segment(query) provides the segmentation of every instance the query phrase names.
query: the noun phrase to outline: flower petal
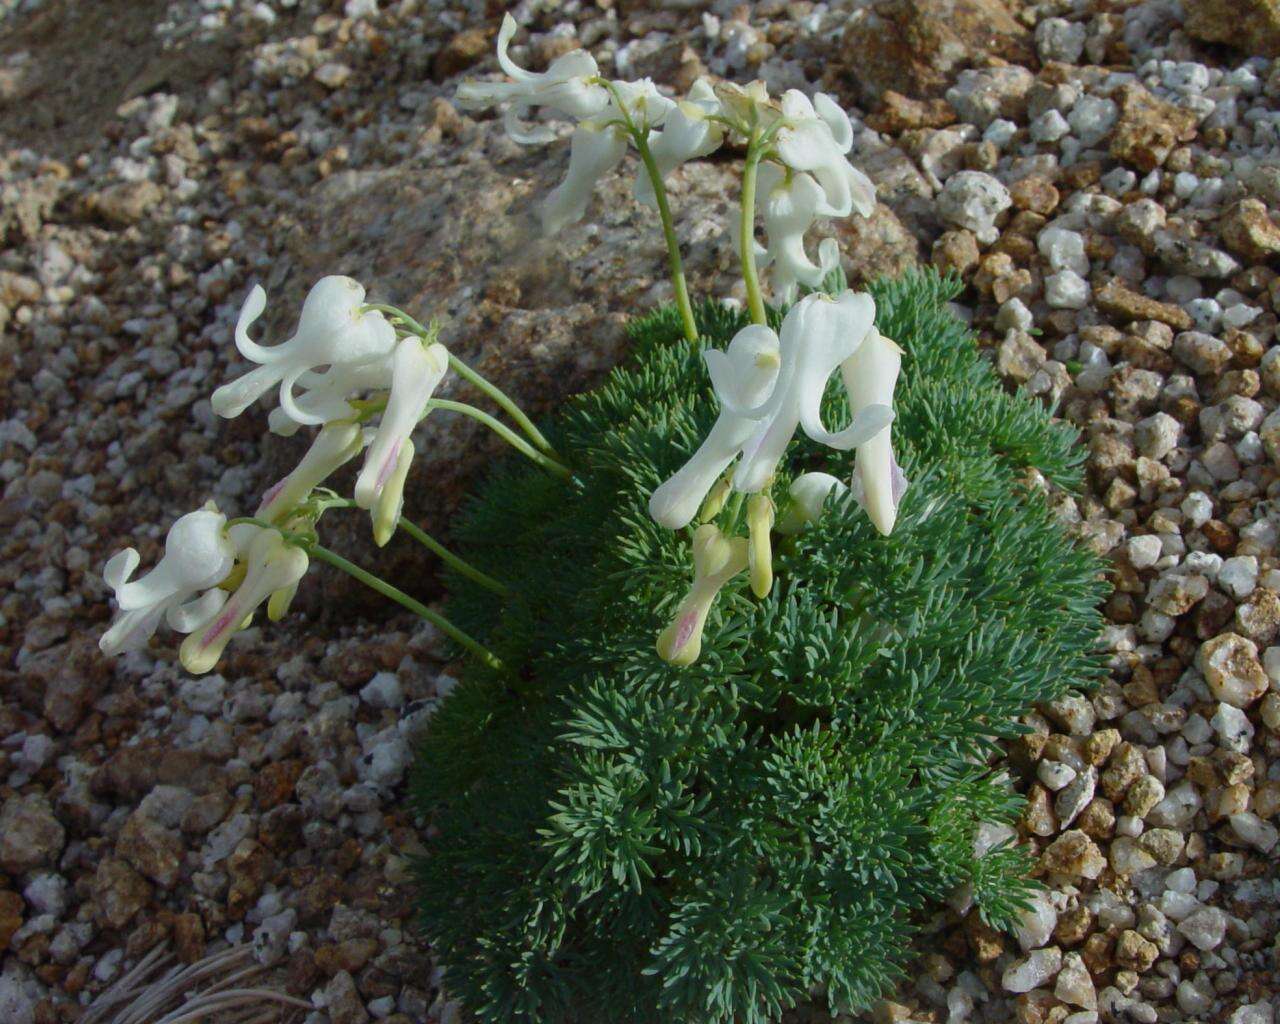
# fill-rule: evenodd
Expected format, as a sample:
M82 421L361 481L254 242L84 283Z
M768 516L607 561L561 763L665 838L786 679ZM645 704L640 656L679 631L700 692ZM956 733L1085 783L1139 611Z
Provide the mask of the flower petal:
M583 217L596 182L620 163L626 153L627 141L611 128L602 128L583 123L571 136L570 160L565 179L548 196L544 202L541 215L543 228L548 234L552 234Z

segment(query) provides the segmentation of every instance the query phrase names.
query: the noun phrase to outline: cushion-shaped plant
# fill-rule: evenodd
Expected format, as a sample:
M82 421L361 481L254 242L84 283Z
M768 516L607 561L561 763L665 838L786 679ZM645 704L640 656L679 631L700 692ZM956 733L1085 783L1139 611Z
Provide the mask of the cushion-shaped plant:
M575 472L570 485L523 464L502 466L463 515L454 540L466 558L515 592L503 603L462 575L450 576L451 616L516 671L501 674L473 661L434 718L420 749L413 793L432 835L419 869L422 919L447 971L446 984L480 1020L495 1022L768 1021L802 999L822 997L835 1009L863 1009L896 980L924 907L964 889L989 923L1007 926L1027 897L1026 857L1010 844L974 852L978 824L1012 820L1020 802L992 761L1026 709L1096 679L1101 561L1071 539L1045 503L1043 486L1076 487L1081 455L1072 432L1037 405L1006 392L947 303L959 284L927 271L873 287L879 330L905 349L894 424L895 451L910 481L892 536L880 536L849 495L831 494L820 519L774 549L777 582L763 601L752 596L744 573L727 583L709 617L698 662L681 668L659 658L654 642L689 587L688 537L656 525L645 510L651 492L687 459L718 414L701 349L726 345L747 318L711 303L699 310L700 342L685 342L678 312L666 308L633 323L634 358L596 391L571 400L550 435ZM854 455L798 441L779 468L784 478L816 469L849 480ZM849 420L843 389L829 388L825 421Z

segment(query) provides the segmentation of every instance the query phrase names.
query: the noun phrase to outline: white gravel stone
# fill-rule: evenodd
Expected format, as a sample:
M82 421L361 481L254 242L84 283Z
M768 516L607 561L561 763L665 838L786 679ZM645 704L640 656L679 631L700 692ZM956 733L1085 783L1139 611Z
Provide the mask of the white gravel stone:
M1169 890L1162 894L1158 902L1159 909L1169 920L1180 922L1202 907L1200 901L1190 893Z
M251 941L255 958L260 964L268 966L276 963L282 959L287 949L289 937L293 930L297 920L297 913L293 908L289 908L266 919L254 930Z
M1215 1000L1216 993L1211 983L1206 975L1198 975L1193 978L1180 980L1175 993L1175 999L1179 1009L1184 1013L1199 1018L1210 1010Z
M1228 558L1224 561L1218 575L1218 583L1229 595L1237 600L1241 600L1249 596L1256 588L1259 569L1257 557L1251 555Z
M1135 426L1134 437L1139 453L1150 458L1159 460L1164 458L1177 447L1181 431L1181 424L1171 416L1163 412L1158 412L1140 421Z
M1078 775L1059 791L1053 809L1058 819L1060 829L1067 829L1094 797L1098 776L1097 770L1091 766Z
M404 705L405 699L403 687L398 677L392 672L378 672L360 691L360 698L372 707L397 709Z
M1189 823L1202 805L1202 799L1196 787L1188 781L1176 785L1167 791L1165 796L1146 816L1147 822L1156 827L1178 827Z
M1280 645L1267 648L1264 652L1262 661L1265 673L1272 683L1280 683Z
M1088 282L1078 274L1070 270L1065 270L1044 278L1045 301L1053 308L1082 309L1088 304L1091 292Z
M23 741L20 749L12 756L11 761L14 767L29 775L34 775L47 763L54 750L55 744L51 737L45 734L38 733L26 737Z
M995 241L999 233L994 224L995 218L1013 204L1007 188L995 178L983 171L959 171L949 178L937 199L937 212L946 221L974 232L980 242L987 244Z
M1162 544L1159 538L1151 533L1133 537L1127 542L1126 549L1131 565L1137 569L1142 569L1152 567L1160 557Z
M1087 28L1085 24L1077 22L1070 22L1062 18L1055 17L1045 19L1036 26L1035 37L1038 54L1042 60L1053 60L1071 64L1077 63L1083 53L1087 35Z
M1017 330L1025 332L1035 325L1032 313L1019 298L1014 297L1005 302L998 311L995 322L997 329L1002 331Z
M1069 270L1082 277L1088 274L1090 269L1090 262L1085 253L1084 238L1079 232L1056 226L1050 226L1043 229L1037 237L1037 249L1055 271Z
M1056 792L1063 789L1077 777L1077 772L1068 765L1061 762L1049 760L1042 760L1037 767L1037 777L1049 791Z
M1027 952L1045 945L1051 937L1058 920L1058 912L1048 892L1038 891L1029 898L1030 908L1022 913L1014 927L1014 934L1022 950Z
M1025 957L1012 963L1003 973L1001 980L1003 990L1014 993L1025 993L1042 986L1053 978L1062 966L1062 951L1056 947L1048 947L1033 951Z
M1182 934L1199 950L1206 951L1216 949L1222 942L1226 934L1227 916L1222 910L1216 907L1205 907L1178 923L1178 931Z
M1274 1024L1274 1011L1271 1003L1261 1001L1239 1006L1228 1016L1226 1024Z
M1219 704L1210 723L1219 739L1220 745L1229 750L1243 754L1249 751L1254 733L1254 729L1245 712L1239 708L1225 702Z
M1118 117L1118 107L1111 99L1086 95L1081 97L1071 110L1068 120L1074 136L1082 146L1089 147L1100 141L1110 132Z
M179 686L179 699L192 712L208 715L214 715L220 711L226 691L226 680L220 675L214 674L185 679Z
M49 915L56 919L62 916L68 905L68 881L60 875L49 873L40 873L31 878L21 892L29 908L38 914Z
M1280 833L1275 827L1252 812L1240 812L1230 816L1230 822L1233 830L1238 837L1250 846L1265 854L1271 853L1280 839Z
M1056 110L1049 110L1034 120L1031 124L1029 130L1030 135L1033 140L1040 143L1056 142L1070 133L1070 125L1064 116Z
M1075 952L1068 952L1063 958L1061 969L1058 974L1054 990L1055 997L1067 1004L1093 1011L1097 1005L1097 995L1091 976L1080 954Z
M1186 518L1189 525L1194 528L1201 526L1212 518L1213 510L1212 500L1203 491L1192 491L1181 503L1180 508Z

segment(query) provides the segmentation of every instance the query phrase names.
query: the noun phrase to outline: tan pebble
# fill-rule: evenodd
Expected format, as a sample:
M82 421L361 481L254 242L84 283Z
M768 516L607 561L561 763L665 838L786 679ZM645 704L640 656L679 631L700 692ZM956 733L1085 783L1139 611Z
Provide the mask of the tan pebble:
M1117 963L1138 973L1146 972L1160 955L1158 947L1134 930L1130 929L1121 933L1116 945L1115 957Z

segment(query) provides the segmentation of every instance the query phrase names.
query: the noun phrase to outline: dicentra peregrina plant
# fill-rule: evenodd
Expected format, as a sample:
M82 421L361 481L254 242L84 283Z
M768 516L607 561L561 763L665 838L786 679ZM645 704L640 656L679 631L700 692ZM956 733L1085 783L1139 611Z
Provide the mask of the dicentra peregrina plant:
M1100 665L1089 649L1100 562L1070 542L1045 504L1022 500L1015 483L1033 466L1059 487L1072 485L1072 439L1041 409L1006 392L945 307L961 284L927 272L871 286L876 297L840 286L838 242L805 240L822 218L871 215L875 189L850 163L855 128L832 97L703 79L677 99L650 83L608 79L581 49L530 72L510 58L517 24L508 16L497 38L502 81L464 83L457 102L469 110L505 104L505 127L521 143L550 143L558 133L530 120L538 110L567 121L568 168L539 211L543 229L553 232L587 214L595 185L636 153L639 209L654 211L665 241L678 322L666 308L634 322L635 360L592 394L575 398L548 437L513 400L442 344L439 324L366 297L362 283L326 276L311 288L289 340L271 346L248 337L267 305L261 287L248 293L234 335L248 372L213 392L214 410L233 418L264 397L270 431L298 438L298 463L236 519L208 505L174 522L158 565L137 579L138 552L119 552L104 571L120 610L101 642L108 654L143 646L163 621L185 636L179 658L189 672L208 672L263 605L278 620L316 563L341 571L441 629L471 660L421 742L414 797L433 830L420 888L424 921L453 991L486 1024L589 1020L769 1024L802 999L824 991L833 1014L860 1012L885 993L926 903L964 884L993 924L1017 915L1019 861L1008 848L975 860L972 827L1016 814L1007 790L987 773L988 754L1029 706L1057 697ZM499 467L454 531L468 562L403 516L424 417L457 414L480 422L536 466ZM740 257L744 303L694 306L689 298L667 185L685 163L724 148L741 157L741 201L728 231ZM405 534L451 568L450 619L321 542L329 514L367 514L378 546ZM905 480L894 456L895 426L917 489L899 517Z

